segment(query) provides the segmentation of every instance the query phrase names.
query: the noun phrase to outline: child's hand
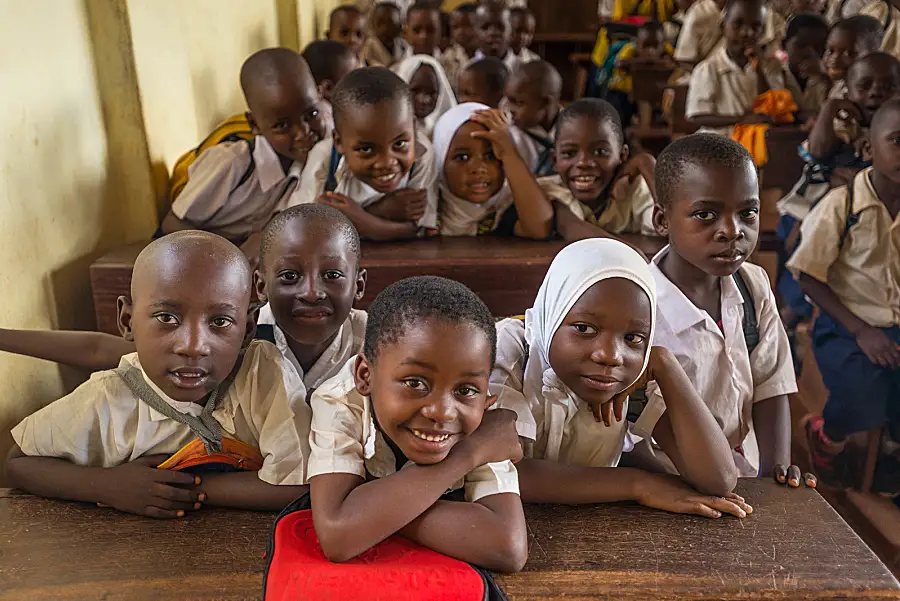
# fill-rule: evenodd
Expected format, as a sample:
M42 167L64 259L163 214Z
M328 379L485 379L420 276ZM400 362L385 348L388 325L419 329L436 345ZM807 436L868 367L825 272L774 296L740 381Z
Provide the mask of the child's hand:
M880 366L896 369L900 368L900 345L897 345L883 330L871 326L867 326L856 336L856 340L861 349L872 362Z
M261 233L258 231L254 231L245 241L240 247L241 251L246 257L250 263L251 269L256 270L259 264L259 258L261 246Z
M352 219L353 216L358 214L363 211L362 207L351 198L345 195L332 192L326 192L318 197L316 203L328 205L340 211Z
M505 116L499 109L476 111L470 119L487 127L488 131L477 131L470 134L475 138L485 139L491 142L496 158L502 162L518 154L510 129L510 125Z
M635 177L641 174L653 173L655 169L656 163L655 158L650 154L645 152L641 152L630 158L623 166L620 172L620 176L627 177L629 181L633 181Z
M753 508L734 492L724 497L709 496L701 494L676 476L652 474L644 472L636 484L635 500L641 505L674 513L691 514L712 518L720 518L723 512L741 518L752 512Z
M112 507L121 511L158 519L172 519L182 517L189 511L199 509L206 495L195 488L200 484L200 478L192 474L155 468L167 457L158 456L146 456L107 470L107 477L104 483L105 491L101 491L103 500L99 505Z
M608 402L592 408L596 421L603 421L605 425L610 426L614 421L621 421L623 417L624 407L627 397L635 391L646 386L648 382L656 380L659 373L668 368L667 362L675 360L670 351L664 347L655 346L651 348L648 366L636 382L621 392L617 394Z
M485 411L482 421L476 431L461 441L453 451L458 452L468 452L472 454L473 464L476 467L490 463L510 460L517 463L522 457L522 449L515 426L517 416L515 412L507 409L495 409Z
M402 188L386 195L381 199L368 207L368 211L372 214L390 221L401 222L418 222L423 216L427 206L427 193L424 189Z
M771 118L767 115L760 113L747 113L740 122L743 124L771 124Z
M842 98L834 98L828 100L823 108L822 113L827 113L833 119L838 116L841 111L845 112L848 118L860 123L863 121L863 115L860 107L848 99Z
M822 61L818 59L809 59L803 61L798 65L798 69L802 77L809 79L809 78L820 77L826 77L826 71Z
M782 484L787 484L788 487L797 488L801 486L801 473L799 467L792 464L786 469L784 465L776 464L773 469L772 475L777 483ZM808 488L816 488L817 484L817 478L811 473L805 473L803 476L803 481Z

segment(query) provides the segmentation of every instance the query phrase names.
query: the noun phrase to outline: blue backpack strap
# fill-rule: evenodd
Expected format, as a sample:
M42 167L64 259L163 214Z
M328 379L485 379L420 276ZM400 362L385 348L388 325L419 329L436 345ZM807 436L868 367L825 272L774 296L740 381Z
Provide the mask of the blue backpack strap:
M844 228L839 239L838 246L839 251L841 250L852 227L856 225L859 222L860 214L853 212L854 197L854 179L847 185L848 195L848 202L847 213Z
M270 324L258 324L256 328L256 333L253 339L267 341L273 344L276 344L274 333L274 325Z
M324 189L327 192L334 192L337 186L336 172L342 156L333 145L331 152L328 175L327 176Z

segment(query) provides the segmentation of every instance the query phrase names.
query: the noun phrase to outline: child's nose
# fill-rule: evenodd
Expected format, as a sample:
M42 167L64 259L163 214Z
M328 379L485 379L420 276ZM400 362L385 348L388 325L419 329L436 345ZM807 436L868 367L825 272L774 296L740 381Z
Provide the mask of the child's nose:
M304 279L298 287L297 297L309 303L314 303L325 298L325 294L320 285L318 278L313 277L309 277Z
M593 362L600 365L613 366L613 367L622 365L623 359L621 346L614 336L610 333L604 333L597 337L597 344L593 349L590 357Z
M180 335L176 341L175 352L180 355L188 357L200 357L207 356L210 354L208 340L206 334L206 328L198 324L184 324L181 329Z
M425 405L421 412L424 417L439 424L453 422L456 418L458 413L456 409L456 403L452 393L448 391L447 393L437 394L432 401Z
M740 216L736 216L733 218L723 218L721 221L721 226L717 233L720 238L728 241L740 239L744 237L743 229L740 226Z

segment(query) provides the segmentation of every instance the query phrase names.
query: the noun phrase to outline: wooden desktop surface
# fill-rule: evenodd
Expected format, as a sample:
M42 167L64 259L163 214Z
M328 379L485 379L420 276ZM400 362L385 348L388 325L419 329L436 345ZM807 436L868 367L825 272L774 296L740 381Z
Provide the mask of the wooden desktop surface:
M743 522L730 517L717 520L674 515L624 504L578 507L526 506L529 528L529 560L523 573L496 577L512 601L563 599L900 599L899 582L814 490L788 490L766 480L742 480L737 488L757 510ZM179 521L156 521L88 506L14 494L0 498L0 600L73 600L138 601L168 599L235 601L259 600L266 542L274 518L273 514L205 509Z

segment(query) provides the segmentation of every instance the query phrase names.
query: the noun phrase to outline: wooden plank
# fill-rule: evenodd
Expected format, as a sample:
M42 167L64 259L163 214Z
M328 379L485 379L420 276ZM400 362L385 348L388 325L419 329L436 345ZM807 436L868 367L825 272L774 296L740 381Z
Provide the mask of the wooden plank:
M622 504L581 507L527 506L530 560L522 574L497 576L511 601L558 599L900 599L897 580L813 489L788 490L765 480L741 480L738 490L757 510L743 522L729 517L717 520L680 516ZM206 509L176 521L157 521L78 504L21 496L0 499L0 600L71 600L92 599L140 601L162 599L239 601L259 599L266 544L273 514Z

